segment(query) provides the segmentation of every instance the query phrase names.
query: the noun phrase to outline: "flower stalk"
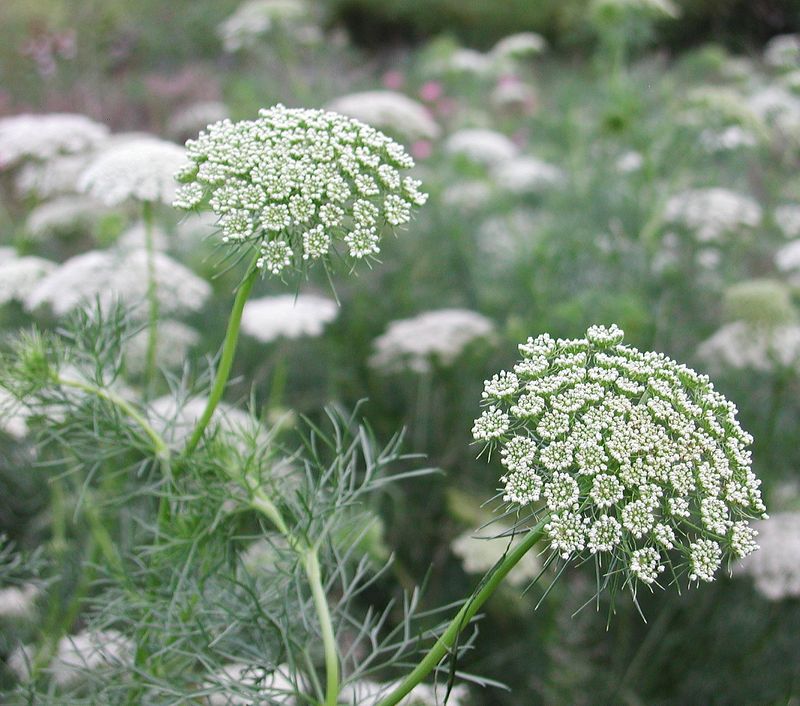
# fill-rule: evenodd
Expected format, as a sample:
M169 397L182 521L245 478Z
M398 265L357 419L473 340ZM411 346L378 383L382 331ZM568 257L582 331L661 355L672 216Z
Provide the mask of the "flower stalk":
M544 536L547 518L542 518L516 547L507 553L500 563L493 568L471 598L467 600L448 626L442 635L415 668L391 694L381 701L377 706L395 706L435 669L444 657L454 648L457 638L514 567Z
M257 257L251 265L246 276L238 288L229 319L215 380L204 411L197 423L190 438L185 447L184 454L189 455L195 450L211 420L212 416L222 397L229 377L237 345L243 309L258 275L259 271L255 263Z

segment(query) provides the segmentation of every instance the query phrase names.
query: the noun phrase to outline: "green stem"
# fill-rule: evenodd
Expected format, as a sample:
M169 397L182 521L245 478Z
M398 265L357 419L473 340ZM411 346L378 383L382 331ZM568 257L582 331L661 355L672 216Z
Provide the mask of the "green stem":
M381 701L377 706L395 706L438 666L441 661L452 649L459 634L466 628L485 602L499 586L505 577L530 549L540 541L544 535L545 518L531 528L523 540L507 554L500 564L491 572L477 591L462 607L447 627L445 631L415 668L391 694Z
M134 421L144 432L152 442L153 448L159 458L165 459L169 457L169 447L161 435L154 429L143 415L124 399L110 390L102 388L77 380L56 376L55 382L61 386L74 388L88 393L105 400L117 407Z
M210 421L216 408L222 397L231 369L235 354L243 309L258 274L254 260L246 277L239 286L230 315L214 384L205 409L197 423L189 440L184 450L184 454L189 454L194 451Z
M324 706L337 706L339 691L339 669L338 654L331 616L322 580L317 546L309 546L306 541L298 539L289 529L278 508L262 490L257 488L252 490L251 506L266 516L286 539L301 560L311 589L313 601L320 626L326 670L326 694Z
M159 305L157 289L153 227L153 204L146 200L143 204L143 221L144 225L147 266L148 332L145 369L145 390L149 398L154 380L156 371Z
M336 706L338 702L339 686L339 668L336 642L330 612L321 578L321 572L316 547L307 551L304 557L304 568L311 588L313 600L320 625L326 669L326 691L325 706Z

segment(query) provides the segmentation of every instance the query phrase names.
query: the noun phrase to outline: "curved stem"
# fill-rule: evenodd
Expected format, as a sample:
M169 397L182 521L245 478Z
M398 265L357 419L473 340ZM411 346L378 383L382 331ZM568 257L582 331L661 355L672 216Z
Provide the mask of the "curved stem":
M145 374L145 390L149 398L155 375L156 366L159 308L156 274L154 239L153 230L153 204L146 200L143 204L143 223L144 223L147 270L148 329L148 338L146 351Z
M150 424L145 417L123 398L109 390L102 388L77 380L57 376L54 381L61 386L74 388L94 395L109 402L117 407L134 421L141 428L151 441L157 456L164 459L169 457L169 448L165 440Z
M464 630L486 601L498 587L506 576L530 549L541 540L544 535L545 518L535 525L515 548L508 552L504 559L490 573L474 595L468 599L430 650L415 668L391 694L381 701L377 706L395 706L412 691L414 687L433 671L453 647L459 634Z
M190 454L197 446L212 417L214 412L222 397L230 372L235 354L243 309L257 276L258 272L254 261L251 265L248 274L239 286L230 315L214 384L205 409L197 423L189 440L184 450L184 454Z
M322 580L317 546L309 546L305 540L299 539L291 532L278 508L261 489L256 488L252 491L251 506L266 516L286 539L289 545L297 554L301 560L311 589L313 602L320 626L326 670L326 693L324 706L337 706L339 690L339 667L338 654L331 616Z
M321 578L321 572L316 548L310 548L304 556L304 568L311 588L313 600L319 621L323 646L326 670L326 694L324 706L334 706L338 703L339 683L339 669L337 647L330 612Z

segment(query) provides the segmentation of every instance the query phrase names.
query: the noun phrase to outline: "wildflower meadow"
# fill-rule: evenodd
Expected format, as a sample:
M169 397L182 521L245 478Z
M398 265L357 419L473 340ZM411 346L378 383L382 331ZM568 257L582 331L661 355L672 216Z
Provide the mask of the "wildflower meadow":
M559 3L338 0L6 1L0 4L0 703L18 705L512 706L796 704L800 696L800 8L796 1L568 0Z

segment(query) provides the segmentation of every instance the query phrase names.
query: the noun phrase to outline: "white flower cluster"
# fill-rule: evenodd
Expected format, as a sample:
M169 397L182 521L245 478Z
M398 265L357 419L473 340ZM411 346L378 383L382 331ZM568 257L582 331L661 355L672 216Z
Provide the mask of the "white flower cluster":
M800 598L800 512L782 512L771 516L768 522L758 523L759 543L761 550L744 561L743 572L751 575L758 591L768 599L775 601L787 598Z
M114 630L86 631L73 635L64 637L58 642L55 654L47 670L56 685L64 687L80 681L86 672L110 666L131 665L135 646L131 640ZM21 679L28 679L33 658L33 650L26 646L14 651L9 658L7 666Z
M245 0L235 11L218 26L217 32L223 43L225 51L232 53L253 46L261 36L270 31L277 25L288 27L304 20L309 13L309 6L301 0Z
M0 257L0 306L14 300L23 301L35 286L37 282L54 270L58 266L54 262L35 256L27 256L19 257L13 256L8 258Z
M400 226L410 222L413 209L426 203L427 194L419 191L420 182L400 172L414 166L413 160L398 143L363 123L335 113L318 110L290 109L280 106L260 111L258 119L233 123L226 120L210 126L197 139L186 142L190 161L177 176L184 183L176 195L175 206L189 210L207 201L219 219L224 242L233 244L255 240L261 244L261 257L257 265L264 271L277 275L291 265L326 258L340 240L348 247L350 256L358 260L378 253L382 225Z
M560 168L532 156L521 156L502 162L494 167L491 175L496 185L501 189L517 195L528 194L538 194L549 189L562 184L566 181L566 175Z
M209 706L230 706L239 705L243 706L256 703L266 703L276 705L287 705L298 703L295 698L296 688L288 665L279 665L273 672L267 672L261 667L238 663L233 663L225 666L217 672L208 676L206 683L207 688L220 688L206 698Z
M465 128L451 134L445 142L444 148L447 153L456 156L461 156L470 161L486 166L490 166L507 161L517 156L518 148L510 139L501 133L489 129L471 128Z
M27 234L35 239L41 240L53 236L57 237L73 234L91 229L92 225L109 212L104 205L89 197L81 195L63 195L44 202L33 208L28 215L25 224Z
M628 580L652 585L671 563L670 576L686 569L691 580L711 581L724 556L741 557L756 549L748 519L765 514L758 480L751 470L750 435L739 426L736 407L717 392L707 378L661 354L641 351L622 344L623 331L615 326L590 326L584 339L554 339L545 333L519 346L522 357L511 372L502 372L486 381L483 398L487 407L472 428L474 438L498 449L505 471L501 479L505 502L547 513L546 532L553 550L566 558L587 554L626 570Z
M439 137L441 129L425 106L401 93L386 90L349 94L335 99L326 106L329 110L342 114L409 140L427 139L431 140Z
M9 619L20 619L30 617L33 612L35 601L40 594L40 590L35 584L26 584L21 587L12 586L0 589L0 618Z
M466 531L451 542L451 551L461 559L464 572L471 574L484 574L502 558L505 552L515 547L525 535L521 533L511 540L511 528L496 522L475 532ZM534 579L540 572L542 567L538 557L534 552L528 552L512 569L506 578L512 586L522 586Z
M26 114L0 119L0 169L5 169L24 159L46 160L61 154L70 154L90 150L107 139L108 129L104 126L83 115L62 113L38 115Z
M670 198L667 202L664 213L665 222L681 224L693 233L700 243L719 242L727 235L749 230L759 226L762 219L762 210L758 203L750 197L722 188L707 188L684 191Z
M780 69L795 69L800 68L800 34L783 34L774 37L768 41L764 48L763 55L763 60L768 65Z
M800 325L793 323L771 326L760 326L744 321L734 321L723 326L698 346L697 357L705 363L710 371L715 372L727 369L737 370L748 369L766 372L800 368Z
M241 323L242 331L262 342L267 343L282 337L293 339L305 336L317 337L321 335L325 326L336 318L339 310L336 302L328 298L310 294L265 297L248 301L243 311Z
M158 344L156 354L156 363L159 368L180 369L185 363L189 350L199 342L200 336L196 330L181 322L169 319L160 319L157 326L157 336ZM147 353L149 330L143 328L126 340L123 349L126 367L130 373L141 374L145 371L147 364Z
M339 696L339 703L349 706L376 706L398 686L400 682L379 683L368 680L362 680L345 685L342 689ZM408 695L398 702L398 706L439 706L443 703L446 687L442 685L438 687L429 684L421 683L416 685ZM462 706L467 703L469 690L463 685L456 685L450 692L447 702L448 706Z
M130 199L139 201L171 203L175 195L174 173L185 163L186 154L183 148L171 142L148 136L115 142L96 156L82 173L77 184L79 190L87 193L108 206L118 205Z
M147 254L143 249L128 252L109 251L89 251L68 260L37 282L25 298L24 305L29 312L48 305L56 316L63 316L79 306L91 304L97 297L104 308L117 300L132 308L132 314L139 316L144 313L148 279ZM164 254L158 252L154 256L158 298L161 312L166 314L200 310L211 293L211 285L181 264Z
M786 204L776 208L773 215L774 220L776 224L786 238L796 238L800 237L800 204Z
M49 198L56 195L73 193L79 176L86 166L88 158L86 153L58 155L44 161L30 161L21 166L15 176L15 186L17 193L21 196L35 195L41 198Z
M371 366L391 372L405 370L421 373L429 371L434 363L450 366L471 342L489 336L494 328L492 322L482 315L472 311L460 309L442 309L423 313L415 317L391 322L385 332L373 342L374 353L369 362Z

